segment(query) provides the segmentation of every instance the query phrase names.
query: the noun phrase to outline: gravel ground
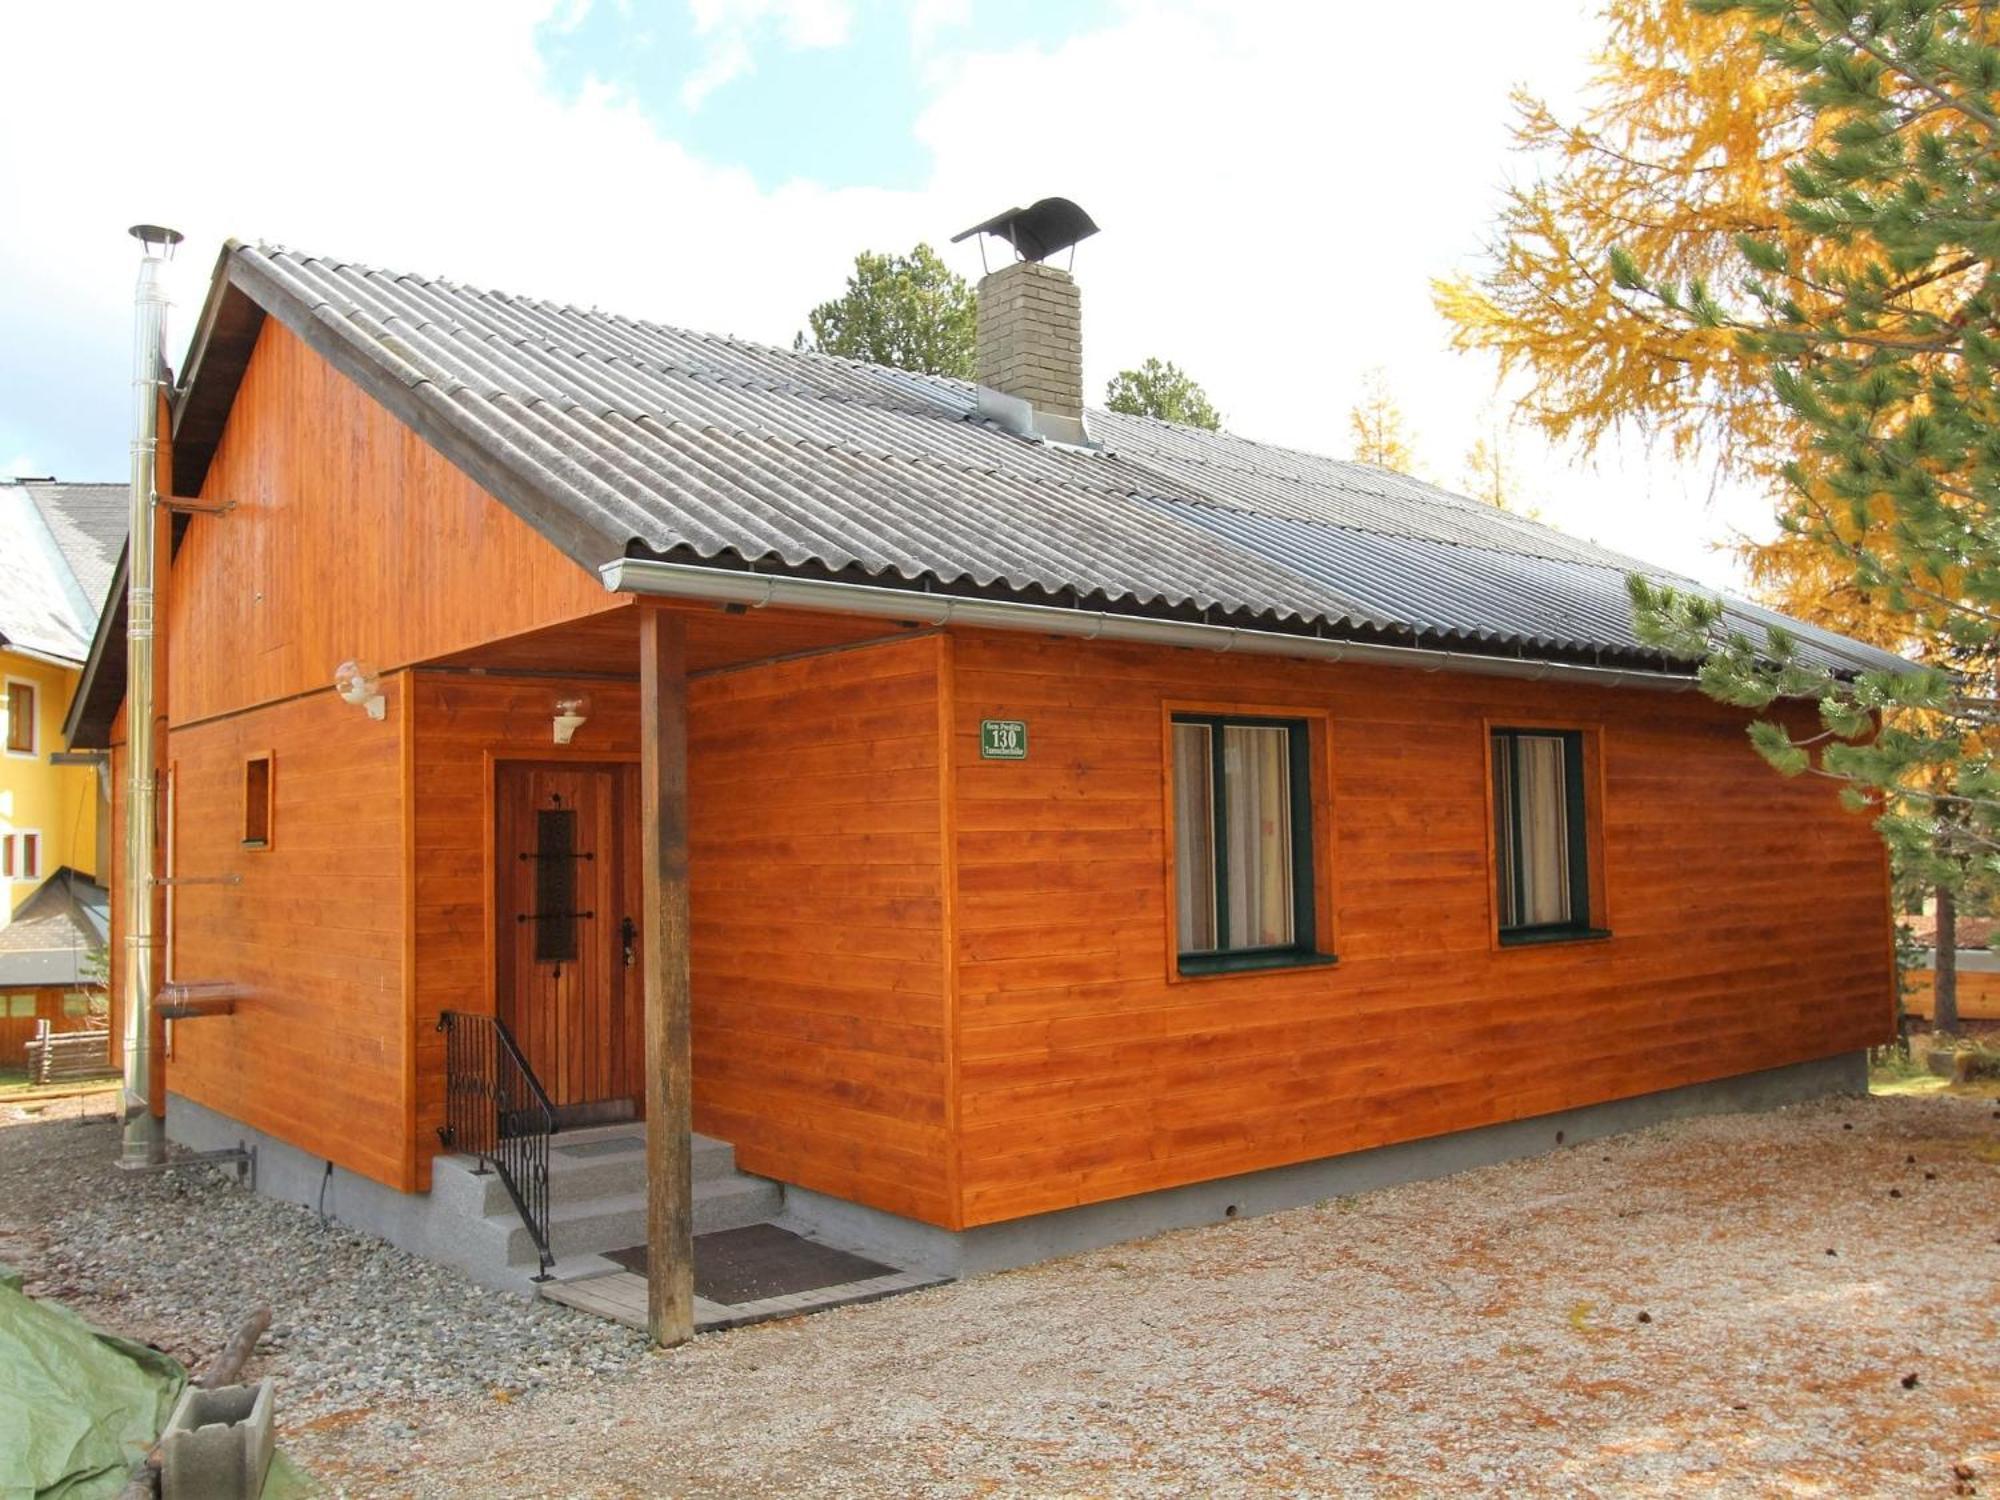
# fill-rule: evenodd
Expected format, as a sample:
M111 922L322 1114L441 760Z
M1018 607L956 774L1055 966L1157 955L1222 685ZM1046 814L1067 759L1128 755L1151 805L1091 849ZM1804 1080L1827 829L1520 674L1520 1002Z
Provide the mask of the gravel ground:
M383 1433L405 1430L420 1404L508 1390L527 1394L555 1382L630 1373L647 1359L639 1335L553 1304L491 1295L452 1271L409 1256L376 1238L322 1223L313 1208L258 1197L238 1187L234 1172L200 1167L159 1174L127 1174L117 1169L118 1130L103 1113L116 1095L54 1102L36 1114L0 1103L0 1261L24 1272L32 1295L58 1298L107 1329L155 1344L191 1367L204 1363L259 1301L273 1307L273 1322L246 1374L278 1376L282 1417L290 1429L369 1408Z
M1451 1178L1120 1247L867 1306L714 1336L660 1356L567 1311L501 1302L405 1257L225 1187L150 1183L119 1205L87 1203L131 1184L109 1172L109 1127L0 1129L0 1223L47 1222L0 1247L93 1317L182 1351L213 1337L254 1287L267 1287L288 1338L263 1361L279 1377L291 1451L340 1493L358 1495L1024 1495L1067 1494L2000 1495L2000 1111L1988 1100L1880 1097L1690 1122Z

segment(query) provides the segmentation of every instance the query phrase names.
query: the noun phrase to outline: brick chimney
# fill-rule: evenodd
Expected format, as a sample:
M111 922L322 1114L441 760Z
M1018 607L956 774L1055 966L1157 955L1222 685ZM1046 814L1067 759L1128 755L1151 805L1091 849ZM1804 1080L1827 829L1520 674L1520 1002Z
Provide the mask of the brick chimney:
M1081 428L1083 405L1080 292L1070 273L1039 261L1020 260L986 275L979 284L976 344L976 379L980 385L1030 404L1038 421L1050 417Z
M979 414L1024 437L1082 445L1091 443L1084 425L1080 295L1071 274L1047 264L1046 258L1099 231L1089 215L1067 198L1045 198L1026 208L1012 208L952 237L954 244L977 235L990 235L1008 244L1017 260L985 275L978 287L975 362Z

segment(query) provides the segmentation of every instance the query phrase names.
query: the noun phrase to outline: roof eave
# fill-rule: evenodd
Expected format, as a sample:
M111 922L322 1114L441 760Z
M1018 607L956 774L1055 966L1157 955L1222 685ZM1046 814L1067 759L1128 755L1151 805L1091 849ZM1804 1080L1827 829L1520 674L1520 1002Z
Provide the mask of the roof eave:
M109 749L111 730L124 696L124 646L126 634L126 611L128 547L120 552L106 606L102 610L78 684L67 707L62 731L67 749Z

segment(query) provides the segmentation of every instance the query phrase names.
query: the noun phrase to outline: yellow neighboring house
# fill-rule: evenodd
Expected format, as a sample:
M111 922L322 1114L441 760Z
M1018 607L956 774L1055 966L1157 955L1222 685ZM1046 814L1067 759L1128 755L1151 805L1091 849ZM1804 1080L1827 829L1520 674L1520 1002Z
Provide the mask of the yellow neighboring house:
M63 751L63 720L109 591L125 536L128 492L123 485L59 483L53 480L0 480L0 930L44 883L64 868L95 879L103 873L100 831L108 788L103 772L91 763L63 764L51 758Z

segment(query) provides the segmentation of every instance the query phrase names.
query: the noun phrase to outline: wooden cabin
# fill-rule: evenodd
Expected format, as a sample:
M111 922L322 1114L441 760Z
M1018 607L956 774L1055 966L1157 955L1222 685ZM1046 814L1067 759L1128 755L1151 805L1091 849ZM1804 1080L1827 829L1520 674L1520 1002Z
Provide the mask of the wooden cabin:
M1663 1117L1858 1086L1860 1053L1893 1035L1891 915L1881 842L1818 783L1774 774L1746 744L1746 716L1695 692L1691 667L1639 644L1623 601L1632 560L1397 473L1083 406L1074 283L1032 259L986 278L977 384L797 353L270 248L229 245L176 382L162 467L183 507L161 579L162 981L230 998L166 1024L161 1110L180 1139L259 1142L259 1184L296 1196L330 1173L341 1213L416 1245L453 1088L443 1015L499 1018L565 1127L635 1117L647 1100L640 995L651 966L682 962L692 987L692 1121L824 1232L961 1271L1459 1165ZM686 938L646 908L645 755L685 782ZM120 614L109 617L69 720L73 743L121 748ZM1900 665L1870 648L1793 624L1806 656L1849 672ZM1732 603L1731 620L1754 633L1777 617Z

